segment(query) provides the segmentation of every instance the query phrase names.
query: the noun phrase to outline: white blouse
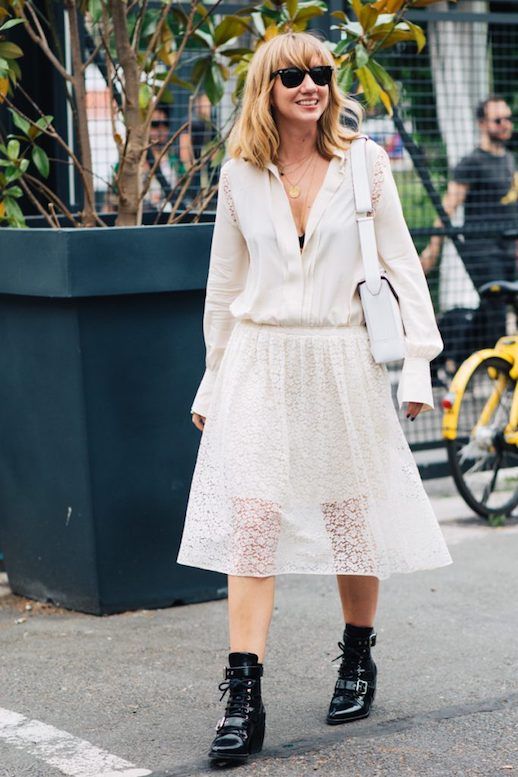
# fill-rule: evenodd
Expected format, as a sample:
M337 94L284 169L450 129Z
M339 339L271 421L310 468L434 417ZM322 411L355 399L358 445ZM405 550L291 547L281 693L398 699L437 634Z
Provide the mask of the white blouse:
M257 323L311 326L342 326L363 324L364 318L357 286L364 277L355 212L348 151L337 150L330 163L323 183L311 208L306 226L304 246L301 252L295 221L277 167L272 163L263 171L240 159L230 159L222 166L207 285L203 327L206 350L206 370L190 410L207 417L213 384L236 319L250 319ZM407 401L421 402L433 409L429 362L441 352L443 346L425 277L405 221L388 156L382 147L369 139L366 144L367 160L375 216L374 221L380 262L398 296L405 331L406 353L397 395L400 406Z

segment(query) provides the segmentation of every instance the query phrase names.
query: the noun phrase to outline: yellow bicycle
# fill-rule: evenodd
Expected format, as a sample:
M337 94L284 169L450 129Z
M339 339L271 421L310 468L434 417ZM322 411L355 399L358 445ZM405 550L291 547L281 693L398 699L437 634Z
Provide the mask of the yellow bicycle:
M451 472L459 492L467 504L478 514L488 519L497 515L509 515L518 504L518 334L500 337L494 347L480 350L468 357L458 369L442 402L444 412L442 430L446 444ZM479 289L480 296L497 298L513 305L518 314L518 282L495 281Z

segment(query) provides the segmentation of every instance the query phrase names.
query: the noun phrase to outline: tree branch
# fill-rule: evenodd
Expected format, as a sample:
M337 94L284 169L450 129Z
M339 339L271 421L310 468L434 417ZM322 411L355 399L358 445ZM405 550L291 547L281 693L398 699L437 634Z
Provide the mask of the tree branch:
M84 218L86 226L92 226L95 221L94 213L95 209L95 201L92 171L93 167L90 138L88 128L88 117L86 103L86 89L82 56L82 48L78 22L76 0L65 0L65 5L68 15L72 58L73 78L72 82L75 95L75 109L74 113L81 158L81 164L83 171L84 199Z
M139 42L141 29L146 9L147 11L148 0L143 0L142 4L139 10L133 34L133 38L131 44L134 50L138 52Z
M27 2L24 4L18 4L18 9L21 17L26 22L25 29L31 38L42 50L45 55L64 79L69 82L72 81L72 77L60 61L54 54L49 45L45 34L31 2ZM37 31L34 30L28 17L24 9L27 8L31 17L32 21Z
M62 211L63 215L75 226L79 226L79 224L61 199L42 181L31 174L25 173L24 176L28 182L30 182L33 186L37 188Z

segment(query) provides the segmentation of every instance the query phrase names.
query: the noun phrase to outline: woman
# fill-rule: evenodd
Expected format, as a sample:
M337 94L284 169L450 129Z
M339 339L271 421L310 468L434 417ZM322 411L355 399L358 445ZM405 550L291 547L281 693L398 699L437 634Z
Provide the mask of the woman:
M191 409L193 423L203 432L193 478L179 563L228 573L230 652L222 698L229 691L226 709L208 755L214 760L244 760L263 746L265 718L260 686L267 635L273 608L275 576L282 573L336 574L345 622L338 675L326 720L331 726L368 716L376 690L376 667L371 657L379 582L391 574L447 565L452 562L403 434L391 398L388 372L372 359L357 288L362 272L348 153L352 133L339 120L349 105L338 89L331 56L320 41L308 33L283 34L262 45L254 55L246 81L241 114L230 139L231 158L222 168L204 315L207 368ZM424 275L404 221L386 153L374 142L366 141L379 257L398 295L405 327L407 353L397 397L411 419L433 406L428 362L443 348Z

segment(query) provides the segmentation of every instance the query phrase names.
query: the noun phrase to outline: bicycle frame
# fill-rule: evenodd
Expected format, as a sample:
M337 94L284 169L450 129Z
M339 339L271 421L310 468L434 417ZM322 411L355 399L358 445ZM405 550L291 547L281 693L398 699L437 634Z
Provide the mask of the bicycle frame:
M473 373L484 360L491 357L497 357L506 361L512 366L509 372L509 378L517 381L513 396L508 424L504 431L504 437L507 444L518 446L518 337L504 336L498 340L494 348L483 349L473 354L464 361L457 371L451 383L448 396L453 399L450 408L444 410L442 429L443 437L448 440L456 440L460 405L468 381ZM473 430L474 431L481 426L487 425L494 411L498 405L500 397L507 383L507 376L500 376L504 379L499 381L487 401Z

